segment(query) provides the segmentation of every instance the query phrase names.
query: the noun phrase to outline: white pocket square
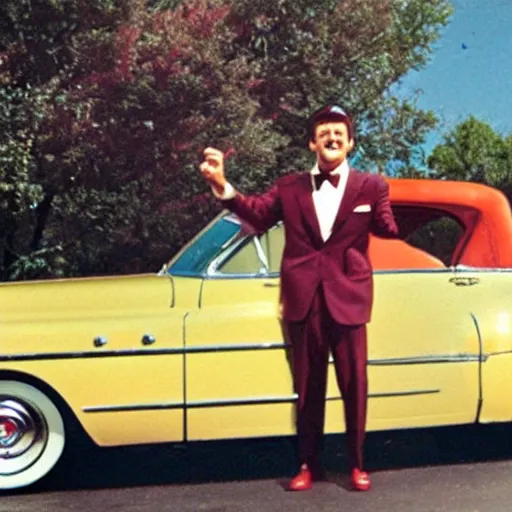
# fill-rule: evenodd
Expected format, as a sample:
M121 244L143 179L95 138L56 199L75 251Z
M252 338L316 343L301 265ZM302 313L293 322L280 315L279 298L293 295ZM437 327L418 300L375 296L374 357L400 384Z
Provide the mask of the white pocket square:
M353 212L358 213L365 212L369 212L371 211L371 207L370 204L361 204L363 205L358 205L358 206L354 208Z

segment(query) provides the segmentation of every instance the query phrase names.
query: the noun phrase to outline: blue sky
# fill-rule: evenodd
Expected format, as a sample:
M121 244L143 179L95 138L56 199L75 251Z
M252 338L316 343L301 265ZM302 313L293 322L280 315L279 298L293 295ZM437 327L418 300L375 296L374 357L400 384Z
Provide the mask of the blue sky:
M437 130L429 136L425 149L429 153L432 147L442 141L442 135L471 115L490 124L494 129L504 135L512 134L512 0L451 0L455 10L448 25L443 31L441 37L435 45L431 60L423 70L407 75L398 89L399 93L407 95L419 87L423 92L417 104L422 108L432 110L438 115L440 122Z

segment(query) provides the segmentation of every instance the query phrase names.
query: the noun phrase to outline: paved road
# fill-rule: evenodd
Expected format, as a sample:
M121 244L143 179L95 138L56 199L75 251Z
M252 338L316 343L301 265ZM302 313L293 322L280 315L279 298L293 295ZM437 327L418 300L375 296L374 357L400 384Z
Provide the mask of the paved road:
M405 431L369 434L367 444L367 465L373 476L373 490L369 493L356 493L349 491L347 478L343 473L345 457L343 436L329 436L326 441L324 460L329 480L317 484L312 491L301 493L284 492L283 486L296 465L292 439L257 440L196 444L185 449L171 446L159 446L98 450L86 444L66 456L64 462L41 484L27 491L0 494L0 512L55 512L116 510L130 512L239 512L338 511L361 512L510 512L512 508L512 426L479 428L457 428Z

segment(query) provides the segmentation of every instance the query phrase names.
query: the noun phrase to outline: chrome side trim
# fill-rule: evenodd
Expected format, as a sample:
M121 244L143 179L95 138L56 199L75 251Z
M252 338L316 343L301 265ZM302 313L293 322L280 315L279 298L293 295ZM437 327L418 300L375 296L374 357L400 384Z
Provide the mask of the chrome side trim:
M184 409L184 404L181 402L168 402L170 403L147 404L137 404L115 405L86 406L82 407L82 411L85 413L119 412L147 411L162 410Z
M182 355L203 353L240 352L266 350L277 350L290 348L289 344L274 341L266 343L260 343L224 345L208 345L188 347L157 349L150 348L146 349L104 350L73 352L52 352L36 354L32 353L5 355L0 356L0 363L26 361L80 359L118 357L153 356L164 355ZM480 355L474 354L445 354L447 355L424 356L368 360L368 366L389 366L423 364L485 362L489 356L485 354ZM333 362L332 357L329 362Z
M297 395L295 394L285 396L262 397L248 398L243 398L221 399L214 400L194 401L187 402L187 406L189 409L193 409L215 407L243 406L246 405L259 405L274 404L291 403L297 401Z
M367 365L374 366L395 366L406 365L429 364L454 363L483 362L487 360L488 356L484 355L481 356L476 354L448 354L446 355L424 356L399 358L379 359L369 360Z
M183 348L170 349L132 349L120 350L98 351L66 352L53 352L37 354L30 353L26 354L22 354L4 355L0 356L0 363L5 362L56 360L83 359L90 359L114 357L131 357L144 355L145 356L168 355L181 355L185 352Z
M453 267L426 269L413 269L409 268L401 269L375 269L372 275L403 274L458 273L470 272L471 273L512 273L512 268L488 267L467 267L459 266ZM232 279L263 278L280 278L279 272L274 272L266 274L248 273L224 274L203 272L203 273L196 272L178 271L171 274L177 276L216 279Z
M489 354L485 356L487 358L492 356L505 355L512 354L512 350L506 350L502 351L496 352L489 353Z
M401 397L412 396L433 394L437 394L441 392L441 389L424 389L420 390L416 390L397 392L392 392L370 393L367 398L384 398Z
M479 422L481 411L483 404L483 388L482 384L483 380L482 364L488 357L483 354L483 343L480 328L477 317L474 313L470 313L471 318L474 324L476 330L478 341L479 346L480 358L478 370L478 391L479 395L478 400L476 413L475 422Z
M100 405L102 406L87 406L82 408L82 411L86 413L139 411L158 410L187 409L196 409L216 407L245 406L243 405L260 405L292 403L298 399L296 394L286 396L263 397L247 398L237 398L212 400L190 401L185 403L175 402L152 404ZM367 398L387 398L423 395L440 393L441 389L421 389L417 390L394 392L370 393ZM325 401L341 401L343 397L327 397Z
M455 272L459 272L464 273L462 272L479 273L508 273L512 272L512 268L508 267L475 267L463 265L457 265L455 268Z
M182 359L182 401L185 405L183 409L183 416L182 420L183 424L183 437L184 441L188 441L188 418L186 402L188 390L187 389L187 381L188 383L186 358L184 356ZM184 317L182 325L182 338L184 341L184 345L186 348L187 338L187 323L190 312L187 312ZM201 285L201 292L199 295L200 299L202 296L202 288L204 280Z
M393 269L376 269L373 271L373 275L402 274L441 274L446 273L452 274L454 271L453 267L447 267L443 268L427 268L429 269L422 268L414 269L416 268Z
M178 355L198 353L245 351L284 349L288 346L282 342L270 342L261 344L219 345L158 349L129 349L121 350L97 351L65 352L54 352L35 354L34 353L6 355L0 356L0 362L54 360L118 357L150 356L163 355Z
M201 278L207 281L220 280L227 280L250 279L269 279L274 278L279 279L280 275L279 272L270 272L262 271L242 273L223 273L216 271L209 271L202 274L198 274L193 277ZM222 263L218 264L221 265Z

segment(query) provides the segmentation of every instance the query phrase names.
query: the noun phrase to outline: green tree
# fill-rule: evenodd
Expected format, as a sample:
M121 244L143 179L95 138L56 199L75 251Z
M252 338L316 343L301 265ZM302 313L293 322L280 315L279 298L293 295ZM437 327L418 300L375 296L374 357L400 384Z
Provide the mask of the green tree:
M490 125L471 116L457 126L444 137L443 143L435 147L428 159L428 164L432 171L433 177L444 179L477 182L487 184L502 190L511 198L510 189L512 182L512 136L504 137L494 131Z
M5 248L0 254L1 268L7 268L17 260L18 256L14 249L16 237L26 218L41 199L42 193L41 187L30 180L30 171L33 165L32 147L34 142L33 131L34 118L29 94L24 91L5 86L0 89L0 247ZM26 237L31 233L24 233Z
M6 114L1 144L9 162L0 173L0 206L5 223L1 224L2 279L153 271L168 258L219 209L197 171L201 150L209 144L236 148L229 162L229 175L243 191L260 191L281 173L311 164L306 147L304 124L312 109L326 102L341 102L355 119L360 160L367 166L383 171L390 160L400 169L409 168L421 156L416 149L436 120L433 114L416 108L414 98L400 101L392 91L407 71L425 66L433 43L452 12L447 0L382 0L354 0L349 7L338 0L236 0L151 0L93 0L85 3L78 0L4 0L0 9L0 77L6 98L13 94L20 100L0 100L19 109L18 117Z
M2 2L0 6L0 248L0 278L5 279L64 275L68 272L66 248L58 236L52 236L52 229L47 222L52 219L54 199L64 187L55 180L53 165L55 157L46 151L47 142L57 138L60 119L55 114L57 106L63 102L72 83L89 71L84 64L93 60L82 56L86 40L103 41L124 20L129 20L134 2L94 0L85 3L74 0L58 2L51 0L22 0ZM104 62L109 60L103 53Z
M50 80L37 66L20 69L14 43L5 81L30 95L34 82L46 95L43 120L32 132L30 179L38 186L40 197L26 212L23 225L11 223L9 239L4 238L4 278L30 278L56 274L54 265L43 257L59 252L60 272L69 275L139 272L158 268L218 207L205 191L204 183L196 169L201 151L211 139L225 146L236 145L239 166L249 154L251 162L266 167L275 166L275 148L282 138L271 133L271 121L255 118L256 102L249 95L246 85L253 74L245 58L232 55L228 60L224 54L237 34L224 22L229 10L219 2L200 1L171 11L151 12L143 4L141 8L120 9L119 20L104 27L102 15L91 18L91 25L83 24L65 40L73 48L54 64L61 71ZM103 4L107 14L115 5L107 2ZM32 35L33 22L24 29ZM19 179L12 172L11 181ZM81 5L70 2L69 8Z
M394 161L397 168L418 163L422 156L418 149L427 131L435 126L436 119L432 112L425 112L415 107L417 96L401 100L395 93L400 80L409 70L422 68L428 61L432 45L451 14L450 4L446 1L396 0L355 0L349 3L332 0L281 0L274 2L263 0L242 0L234 4L234 16L241 29L238 51L248 53L258 72L253 91L261 106L262 115L275 119L275 130L292 137L281 155L280 164L294 160L304 147L305 122L312 109L330 102L341 103L350 113L356 123L359 160L363 165L385 172L389 161Z

